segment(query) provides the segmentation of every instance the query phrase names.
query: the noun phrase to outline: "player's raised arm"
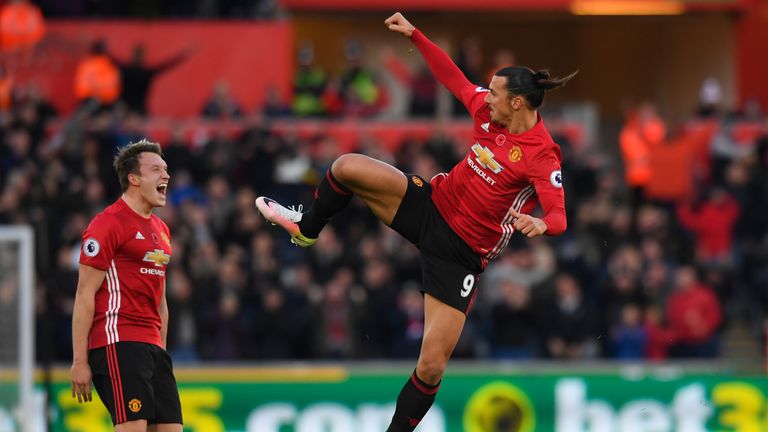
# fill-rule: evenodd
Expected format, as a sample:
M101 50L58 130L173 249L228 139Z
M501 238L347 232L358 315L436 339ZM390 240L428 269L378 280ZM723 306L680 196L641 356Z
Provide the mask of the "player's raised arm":
M448 55L438 46L431 41L421 32L417 29L398 11L384 21L388 29L404 36L409 37L421 53L435 77L466 105L467 105L466 99L471 95L475 85L469 82L465 76Z
M72 397L77 397L79 403L92 401L92 392L91 388L92 378L91 369L88 362L88 339L94 316L95 300L95 295L105 279L106 271L89 266L81 264L79 268L79 276L73 312L72 325L73 360L71 372Z

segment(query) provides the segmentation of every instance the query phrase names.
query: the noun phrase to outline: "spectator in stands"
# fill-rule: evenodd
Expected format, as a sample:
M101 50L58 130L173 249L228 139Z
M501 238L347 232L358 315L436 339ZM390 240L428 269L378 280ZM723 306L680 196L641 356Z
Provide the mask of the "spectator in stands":
M263 359L295 359L295 341L305 329L302 322L290 308L291 306L287 301L285 293L280 289L273 287L268 287L261 296L261 303L257 313L258 317L254 326L257 335L256 340L258 351L257 357Z
M512 280L502 280L498 286L501 295L499 300L491 306L489 321L489 339L491 346L491 354L494 359L527 359L534 358L537 353L537 326L535 321L536 317L532 308L530 288L523 283L519 283Z
M484 85L488 83L485 79L482 68L483 64L483 54L480 37L474 36L469 36L462 40L460 46L455 62L470 82L479 85Z
M331 280L327 283L322 297L313 307L315 342L315 352L325 358L350 358L355 357L358 339L356 331L360 328L361 311L365 310L361 306L359 299L352 295L354 278L353 273L349 268L343 267L338 269Z
M343 115L351 117L370 117L378 113L386 103L386 94L378 79L373 71L365 67L363 56L362 47L359 41L350 38L345 44L344 54L347 64L340 75L338 93L343 103Z
M552 249L546 243L531 239L526 241L511 245L509 249L499 258L498 263L487 270L482 280L485 286L492 288L485 293L485 297L489 300L497 300L500 293L495 287L499 286L503 281L515 281L529 287L537 287L543 285L555 272L555 260Z
M584 301L581 287L576 279L570 274L561 273L554 280L555 297L546 303L539 312L537 321L542 327L544 334L547 357L555 359L580 359L591 357L594 353L589 339L593 334L593 323L594 313L591 307Z
M0 64L0 113L6 113L11 109L13 93L13 78L7 68Z
M136 44L133 49L132 59L128 62L122 62L111 55L112 60L120 70L122 87L122 99L130 110L142 115L147 115L147 98L152 86L154 79L177 66L186 60L196 51L196 47L189 47L173 56L169 57L150 66L145 64L145 46L141 44Z
M481 44L481 40L476 36L470 36L462 40L458 53L455 59L456 64L470 82L482 86L487 86L490 81L486 80L483 74L483 54ZM462 103L453 97L453 112L454 116L461 116L466 115L466 109Z
M327 111L324 105L324 96L328 82L328 78L324 70L319 66L314 63L314 48L311 42L303 41L298 50L296 74L294 78L293 99L292 108L295 115L299 117L308 117L325 115Z
M702 83L699 93L699 104L696 115L701 118L710 118L718 116L721 112L722 108L723 91L719 80L714 77L707 77Z
M33 47L45 36L46 28L45 22L39 7L33 3L27 0L10 0L0 8L0 49L5 52L17 50L27 50Z
M262 114L269 119L288 117L292 115L293 113L290 106L284 100L281 94L280 89L273 85L271 85L265 89L265 98L261 108Z
M232 94L228 83L224 80L219 80L214 87L212 94L205 103L202 112L203 117L214 119L230 119L239 118L243 112L240 105Z
M437 85L427 65L421 65L415 73L397 56L395 56L392 49L385 49L382 55L384 59L384 63L391 75L395 77L399 82L407 88L409 97L409 108L408 112L409 116L416 117L434 116L436 112Z
M485 76L486 81L483 82L483 85L490 82L495 72L505 67L511 67L516 65L515 55L514 52L508 49L499 49L494 53L493 58L493 65L490 70L489 69ZM552 124L552 120L550 118L550 124ZM556 142L560 143L560 140L556 140Z
M623 323L626 306L633 305L643 307L646 303L640 284L640 277L642 269L642 262L640 253L637 248L632 245L626 245L614 252L609 259L608 266L608 277L600 295L602 305L603 331L607 332Z
M198 320L200 312L198 308L202 305L196 305L191 281L185 273L182 266L173 266L170 271L166 295L168 300L169 311L173 311L175 319L169 322L168 337L169 346L175 347L171 353L174 361L195 361L199 359L198 346L198 336L200 332Z
M675 334L677 343L671 347L673 356L680 358L689 358L693 357L706 358L715 357L719 349L718 331L722 322L722 311L717 298L710 288L699 281L696 271L692 266L682 266L677 270L674 291L668 300L666 313L670 328Z
M682 226L693 233L696 240L696 251L697 259L703 264L710 265L731 266L733 256L733 242L734 228L739 216L740 209L738 204L730 194L721 188L714 188L706 192L704 199L696 203L684 203L679 205L677 209L678 218Z
M663 121L658 115L654 106L647 102L637 108L629 111L624 126L621 131L619 141L624 164L625 176L626 183L632 193L633 216L644 200L644 189L650 181L653 174L651 168L651 155L654 148L662 144L666 133L666 127Z
M77 68L75 78L75 96L80 103L92 100L104 107L110 107L117 101L121 94L121 75L119 69L107 54L105 40L97 40L92 44L88 56L81 60Z
M365 297L365 312L361 318L362 327L359 332L365 336L361 343L361 355L370 358L385 358L389 354L392 336L391 334L392 326L388 320L381 320L380 311L392 310L396 307L398 288L395 282L391 265L380 258L383 254L377 252L372 260L366 259L360 279Z
M647 334L647 347L645 355L647 359L657 361L664 360L668 357L670 347L677 342L677 334L664 323L664 315L662 309L654 305L649 305L645 311L645 327Z
M398 306L392 318L393 332L391 355L397 358L412 358L418 356L424 331L424 317L423 298L418 288L418 284L410 283L400 293L398 299Z
M613 328L610 334L611 340L613 347L613 356L618 359L623 360L640 360L645 357L649 338L649 333L647 328L643 324L642 315L642 311L639 305L631 303L625 305L621 311L620 323Z

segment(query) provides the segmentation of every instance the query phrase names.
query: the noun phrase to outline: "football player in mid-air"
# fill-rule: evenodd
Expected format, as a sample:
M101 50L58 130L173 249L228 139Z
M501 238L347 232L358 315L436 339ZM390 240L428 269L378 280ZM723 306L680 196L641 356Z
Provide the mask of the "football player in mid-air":
M347 205L354 194L362 199L379 219L417 246L421 251L425 316L423 341L416 368L400 392L388 432L413 431L432 405L448 361L457 343L476 292L478 277L489 261L500 254L516 230L527 237L562 234L567 227L561 172L561 150L547 131L538 110L546 92L563 86L575 73L562 78L551 78L547 71L534 71L526 67L505 67L496 72L487 88L469 82L449 56L417 29L399 12L384 21L388 29L409 38L419 50L433 73L467 108L473 119L473 140L466 156L448 173L441 173L428 181L414 174L406 174L383 162L358 154L346 154L337 159L321 181L310 210L303 214L265 197L256 199L256 206L268 221L285 229L295 244L304 247L313 245L327 222ZM544 215L540 219L530 214L539 203Z

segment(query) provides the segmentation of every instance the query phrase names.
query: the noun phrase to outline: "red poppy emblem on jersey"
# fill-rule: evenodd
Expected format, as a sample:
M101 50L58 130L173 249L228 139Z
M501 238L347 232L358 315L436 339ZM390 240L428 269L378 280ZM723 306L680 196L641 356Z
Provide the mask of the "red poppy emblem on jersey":
M505 141L506 143L506 139L505 135L501 134L500 134L496 136L495 143L500 146L504 145Z

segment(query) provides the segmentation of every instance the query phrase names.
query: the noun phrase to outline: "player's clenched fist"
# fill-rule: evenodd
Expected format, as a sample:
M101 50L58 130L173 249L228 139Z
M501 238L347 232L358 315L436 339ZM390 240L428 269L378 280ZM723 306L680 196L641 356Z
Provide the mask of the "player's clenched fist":
M389 30L402 34L402 35L410 38L415 28L400 12L397 12L385 20L385 24Z

